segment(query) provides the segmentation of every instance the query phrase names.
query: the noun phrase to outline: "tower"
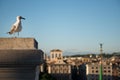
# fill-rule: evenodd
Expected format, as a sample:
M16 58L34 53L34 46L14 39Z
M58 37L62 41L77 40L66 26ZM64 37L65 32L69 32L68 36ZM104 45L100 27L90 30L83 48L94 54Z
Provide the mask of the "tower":
M58 59L62 59L62 50L58 49L53 49L52 51L51 49L50 56L51 61L57 61Z
M102 55L103 51L102 46L104 44L100 43L100 48L101 60L102 62Z
M101 57L100 66L99 76L99 80L102 80L103 77L101 76L103 76L102 71L102 55L103 51L102 46L104 44L100 43L100 53Z

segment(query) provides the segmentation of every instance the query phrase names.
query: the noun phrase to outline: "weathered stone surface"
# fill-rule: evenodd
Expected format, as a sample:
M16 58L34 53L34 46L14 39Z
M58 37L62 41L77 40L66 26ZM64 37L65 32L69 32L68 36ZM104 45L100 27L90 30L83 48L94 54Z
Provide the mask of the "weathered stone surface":
M38 80L39 72L39 66L43 61L43 54L44 54L42 50L38 50L38 45L37 41L33 38L0 38L0 80Z
M7 50L3 49L5 50L0 50L0 66L5 64L10 65L8 64L12 64L16 65L14 64L19 65L29 65L27 64L32 65L39 65L43 60L43 51L39 50L36 49L36 50L31 49L33 50L28 49L24 50L26 49L22 50L18 50L14 49L16 50L10 49L12 50L8 49Z
M37 41L33 38L0 38L0 49L38 49L38 45Z
M35 65L34 67L28 66L25 67L24 65L24 67L20 66L12 66L14 67L7 66L3 66L5 67L0 67L0 80L35 80L36 74L35 75L36 70L35 72Z

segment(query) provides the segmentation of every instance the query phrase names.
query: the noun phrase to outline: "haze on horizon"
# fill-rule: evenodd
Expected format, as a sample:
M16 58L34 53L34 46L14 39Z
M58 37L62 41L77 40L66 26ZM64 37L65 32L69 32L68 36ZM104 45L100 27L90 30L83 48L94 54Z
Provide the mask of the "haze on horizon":
M0 0L0 29L0 37L12 37L9 35L5 33L9 31L9 28L10 30L12 24L16 21L16 16L20 15L26 18L26 20L22 22L23 28L22 32L20 32L20 37L33 37L37 40L39 44L39 48L43 50L45 52L50 52L50 50L55 49L60 49L64 51L88 52L99 52L99 44L103 42L103 49L105 53L118 52L120 52L120 5L120 1L118 0L99 0L101 1L95 0L45 0L29 0L31 1L25 0L18 0L20 1L14 0Z

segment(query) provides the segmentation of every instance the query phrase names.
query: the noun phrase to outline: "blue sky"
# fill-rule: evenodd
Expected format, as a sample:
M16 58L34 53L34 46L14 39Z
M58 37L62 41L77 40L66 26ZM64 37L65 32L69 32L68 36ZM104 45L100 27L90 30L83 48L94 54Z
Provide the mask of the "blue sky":
M39 48L43 50L44 52L48 52L52 49L56 49L56 48L60 49L64 51L71 51L71 50L79 52L99 52L99 43L103 43L103 48L106 53L112 52L116 52L120 51L120 1L118 0L0 0L0 37L11 37L10 35L6 34L10 29L12 24L16 21L16 16L20 15L26 18L26 20L22 20L23 29L22 30L20 34L20 37L34 37L39 43Z

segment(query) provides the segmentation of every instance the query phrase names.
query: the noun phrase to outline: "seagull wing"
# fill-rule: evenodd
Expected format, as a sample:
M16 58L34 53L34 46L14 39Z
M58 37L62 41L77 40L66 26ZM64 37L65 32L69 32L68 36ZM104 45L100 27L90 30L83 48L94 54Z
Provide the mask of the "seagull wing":
M16 28L16 26L14 24L11 28L10 32L7 33L12 34L15 32Z

